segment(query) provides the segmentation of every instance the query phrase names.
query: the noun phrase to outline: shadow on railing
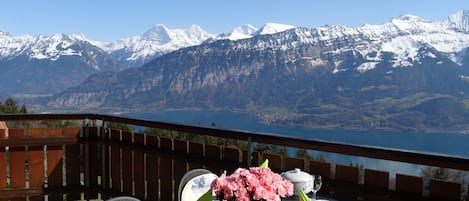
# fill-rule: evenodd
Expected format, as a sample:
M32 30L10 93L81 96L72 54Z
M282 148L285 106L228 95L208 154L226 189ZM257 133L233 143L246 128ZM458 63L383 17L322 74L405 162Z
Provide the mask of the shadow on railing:
M14 200L105 200L114 196L129 195L144 200L176 200L179 181L188 170L199 168L205 168L218 175L224 170L231 171L238 167L244 167L258 164L260 160L269 159L272 170L279 172L296 168L300 168L314 174L322 175L326 184L321 191L324 196L340 200L405 200L432 199L459 200L468 195L462 194L468 187L461 184L434 179L429 180L428 195L423 196L425 183L422 177L400 174L396 174L395 181L391 182L389 172L337 164L294 157L288 157L273 153L252 151L252 143L261 143L350 155L469 171L469 159L434 155L370 147L291 138L282 136L208 128L184 125L91 114L69 114L67 115L0 115L0 120L9 121L42 120L84 120L94 126L67 128L19 128L9 129L9 136L0 139L0 192L0 200L15 198ZM245 151L234 147L226 147L144 134L105 128L104 122L114 122L176 131L198 135L206 135L230 139L245 140L249 146ZM4 136L5 130L0 130L0 135Z

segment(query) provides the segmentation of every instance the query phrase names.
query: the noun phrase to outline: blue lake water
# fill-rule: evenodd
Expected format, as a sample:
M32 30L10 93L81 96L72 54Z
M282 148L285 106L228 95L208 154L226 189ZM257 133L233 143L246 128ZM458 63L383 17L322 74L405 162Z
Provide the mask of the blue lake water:
M255 117L242 113L225 112L215 111L163 111L155 113L145 113L125 114L124 116L150 120L162 121L204 126L209 128L213 124L218 128L234 130L241 130L266 133L270 133L301 138L325 140L326 141L338 142L398 149L402 149L421 152L435 153L443 155L450 155L469 158L469 135L456 133L434 132L429 133L417 132L366 131L305 128L266 124ZM337 154L310 151L314 155L319 155L334 163L364 165L370 168L387 170L392 173L396 171L414 175L418 175L421 167L414 165L403 163L378 160L360 157L355 157Z

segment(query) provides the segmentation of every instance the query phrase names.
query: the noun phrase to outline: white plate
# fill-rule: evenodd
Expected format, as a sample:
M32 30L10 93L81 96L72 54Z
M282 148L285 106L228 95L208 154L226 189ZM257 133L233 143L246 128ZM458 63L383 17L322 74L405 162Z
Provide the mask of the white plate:
M180 201L195 201L208 191L213 180L217 178L218 178L218 176L205 169L195 169L197 170L192 170L185 175L181 180L180 189ZM182 186L182 191L181 189Z

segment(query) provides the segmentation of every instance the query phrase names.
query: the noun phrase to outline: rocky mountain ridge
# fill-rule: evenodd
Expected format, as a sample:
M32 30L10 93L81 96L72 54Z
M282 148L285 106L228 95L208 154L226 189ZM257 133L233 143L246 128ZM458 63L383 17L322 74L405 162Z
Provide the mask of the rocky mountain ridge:
M198 45L204 42L213 41L224 39L237 40L241 34L245 38L260 34L271 33L275 31L282 31L284 27L292 27L286 25L268 24L259 30L249 25L236 28L230 33L217 35L207 33L195 24L188 29L170 29L163 25L158 24L140 36L123 39L109 43L90 40L82 34L67 35L63 34L31 36L32 35L13 36L6 32L0 32L0 69L4 72L0 79L0 93L17 94L21 96L28 95L40 95L56 93L81 83L84 79L92 74L107 71L119 71L127 68L139 66L163 54L185 47Z
M75 110L90 110L101 109L127 111L147 111L171 108L200 108L238 110L255 113L271 121L305 126L400 129L442 129L467 130L469 81L469 53L465 52L469 44L468 21L469 15L468 11L461 11L442 21L434 22L410 15L394 18L382 25L366 25L355 28L340 26L327 26L316 28L294 28L273 34L257 35L237 40L217 40L176 50L163 55L139 68L133 68L119 72L109 72L91 76L82 84L47 99L42 99L41 104L51 108L71 108Z

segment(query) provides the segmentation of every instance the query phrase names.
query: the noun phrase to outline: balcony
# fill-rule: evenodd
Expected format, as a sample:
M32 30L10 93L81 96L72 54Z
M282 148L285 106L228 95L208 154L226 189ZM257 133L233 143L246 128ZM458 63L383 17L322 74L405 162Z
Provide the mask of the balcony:
M271 169L278 173L295 168L299 168L312 174L321 174L325 183L319 193L320 197L332 200L467 200L468 185L431 178L403 174L399 172L392 173L388 170L377 170L366 167L358 167L347 164L336 164L326 161L311 160L253 148L255 144L267 144L296 149L304 149L353 156L459 170L469 172L469 158L464 158L413 152L409 151L328 142L324 141L299 139L277 135L236 131L134 119L95 114L49 114L47 115L0 115L0 121L8 121L9 129L0 129L0 182L0 200L103 200L122 195L135 197L141 200L156 200L165 201L176 200L179 182L185 173L192 169L203 168L219 175L223 170L232 171L238 167L256 166L263 159L269 159ZM219 145L107 128L108 123L119 123L148 128L152 128L204 137L217 137L226 141L235 140L244 142L246 146L243 150L228 144ZM63 120L73 121L75 126L69 127L63 124ZM37 123L46 121L54 123Z

